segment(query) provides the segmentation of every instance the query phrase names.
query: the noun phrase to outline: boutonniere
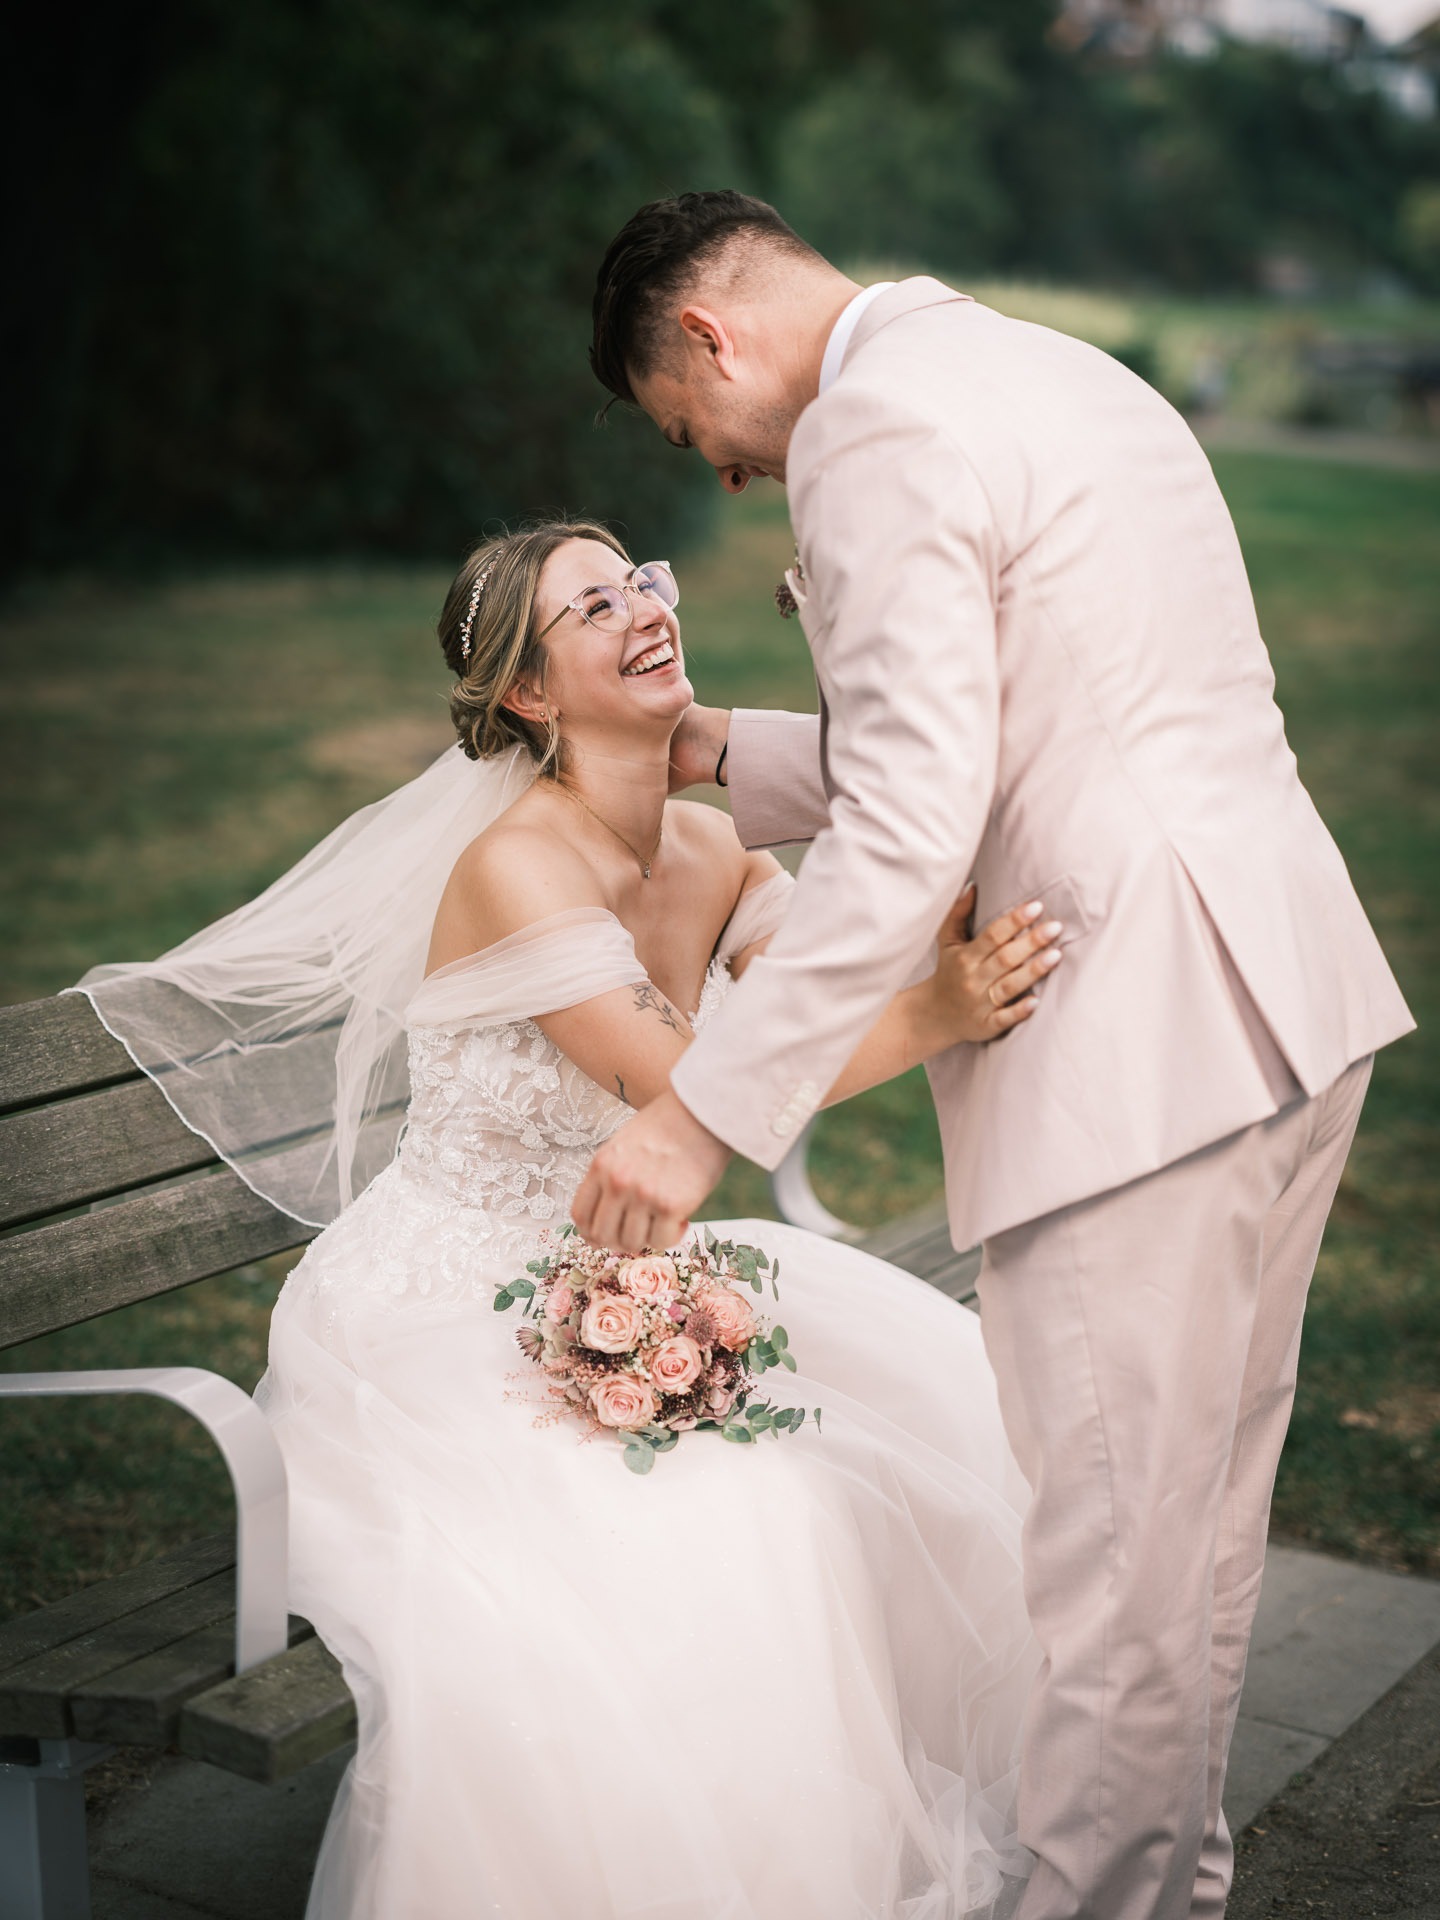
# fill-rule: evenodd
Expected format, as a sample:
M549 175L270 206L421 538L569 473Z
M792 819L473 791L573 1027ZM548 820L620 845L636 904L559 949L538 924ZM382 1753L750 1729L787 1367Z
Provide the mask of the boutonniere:
M797 545L793 567L787 569L781 582L775 590L775 601L781 617L788 618L797 613L807 598L807 586L805 573Z

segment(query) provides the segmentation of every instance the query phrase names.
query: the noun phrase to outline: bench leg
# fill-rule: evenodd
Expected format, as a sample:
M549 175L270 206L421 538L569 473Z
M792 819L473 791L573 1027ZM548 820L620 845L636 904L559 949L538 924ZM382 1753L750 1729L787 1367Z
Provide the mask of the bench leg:
M73 1740L42 1740L23 1744L36 1752L33 1759L0 1758L0 1913L8 1920L91 1920L83 1771L113 1751L112 1747ZM13 1749L21 1743L6 1740L0 1750Z

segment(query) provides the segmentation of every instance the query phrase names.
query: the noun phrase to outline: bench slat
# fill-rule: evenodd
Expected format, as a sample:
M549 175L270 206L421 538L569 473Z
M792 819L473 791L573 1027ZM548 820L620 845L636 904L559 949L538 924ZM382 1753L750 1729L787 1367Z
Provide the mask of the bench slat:
M71 1692L69 1699L71 1716L79 1739L163 1748L174 1744L180 1713L187 1699L234 1675L235 1626L233 1614ZM313 1628L302 1617L289 1616L287 1645L293 1647L313 1636Z
M180 1752L268 1785L331 1753L356 1736L356 1709L336 1659L317 1636L191 1699L181 1710L178 1741Z
M227 1168L102 1210L0 1239L0 1349L306 1243L316 1232L261 1199Z
M53 1105L30 1107L0 1120L0 1226L22 1223L156 1180L216 1163L214 1148L184 1124L152 1081L143 1078Z
M85 1634L93 1633L146 1606L235 1566L235 1536L233 1532L212 1535L188 1544L125 1573L96 1582L36 1611L0 1624L0 1680L8 1671Z
M919 1251L941 1241L950 1249L948 1219L945 1203L940 1201L866 1231L856 1244L864 1251L910 1270L909 1260Z
M953 1297L971 1291L979 1264L978 1248L957 1253L951 1241L945 1204L941 1201L868 1232L859 1243L862 1249L905 1269Z
M74 1734L69 1694L214 1622L233 1616L235 1600L234 1571L225 1571L149 1604L93 1632L75 1638L6 1673L0 1680L0 1734L27 1734L41 1738L66 1738Z
M139 1071L121 1043L105 1030L84 996L69 994L0 1009L0 1112L137 1077Z

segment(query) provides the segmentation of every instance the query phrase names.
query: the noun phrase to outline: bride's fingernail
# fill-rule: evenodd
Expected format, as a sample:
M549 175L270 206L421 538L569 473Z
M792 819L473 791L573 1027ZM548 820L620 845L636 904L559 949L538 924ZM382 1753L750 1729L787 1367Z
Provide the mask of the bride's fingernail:
M1056 939L1063 930L1063 923L1057 920L1049 922L1039 930L1040 936L1047 941Z
M1041 955L1040 965L1049 970L1059 963L1062 956L1058 949L1053 949Z
M1043 910L1043 901L1033 901L1025 906L1022 910L1022 918L1025 923L1031 922L1038 917Z

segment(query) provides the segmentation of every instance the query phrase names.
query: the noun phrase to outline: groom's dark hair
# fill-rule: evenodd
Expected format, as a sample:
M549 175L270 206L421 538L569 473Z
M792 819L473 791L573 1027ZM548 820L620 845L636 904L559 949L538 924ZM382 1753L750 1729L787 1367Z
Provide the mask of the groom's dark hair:
M657 362L665 306L697 271L717 258L738 235L751 235L795 256L819 257L768 203L730 189L687 193L645 205L626 223L609 247L599 269L593 304L593 339L589 361L598 379L617 399L634 404L632 376L644 377Z

